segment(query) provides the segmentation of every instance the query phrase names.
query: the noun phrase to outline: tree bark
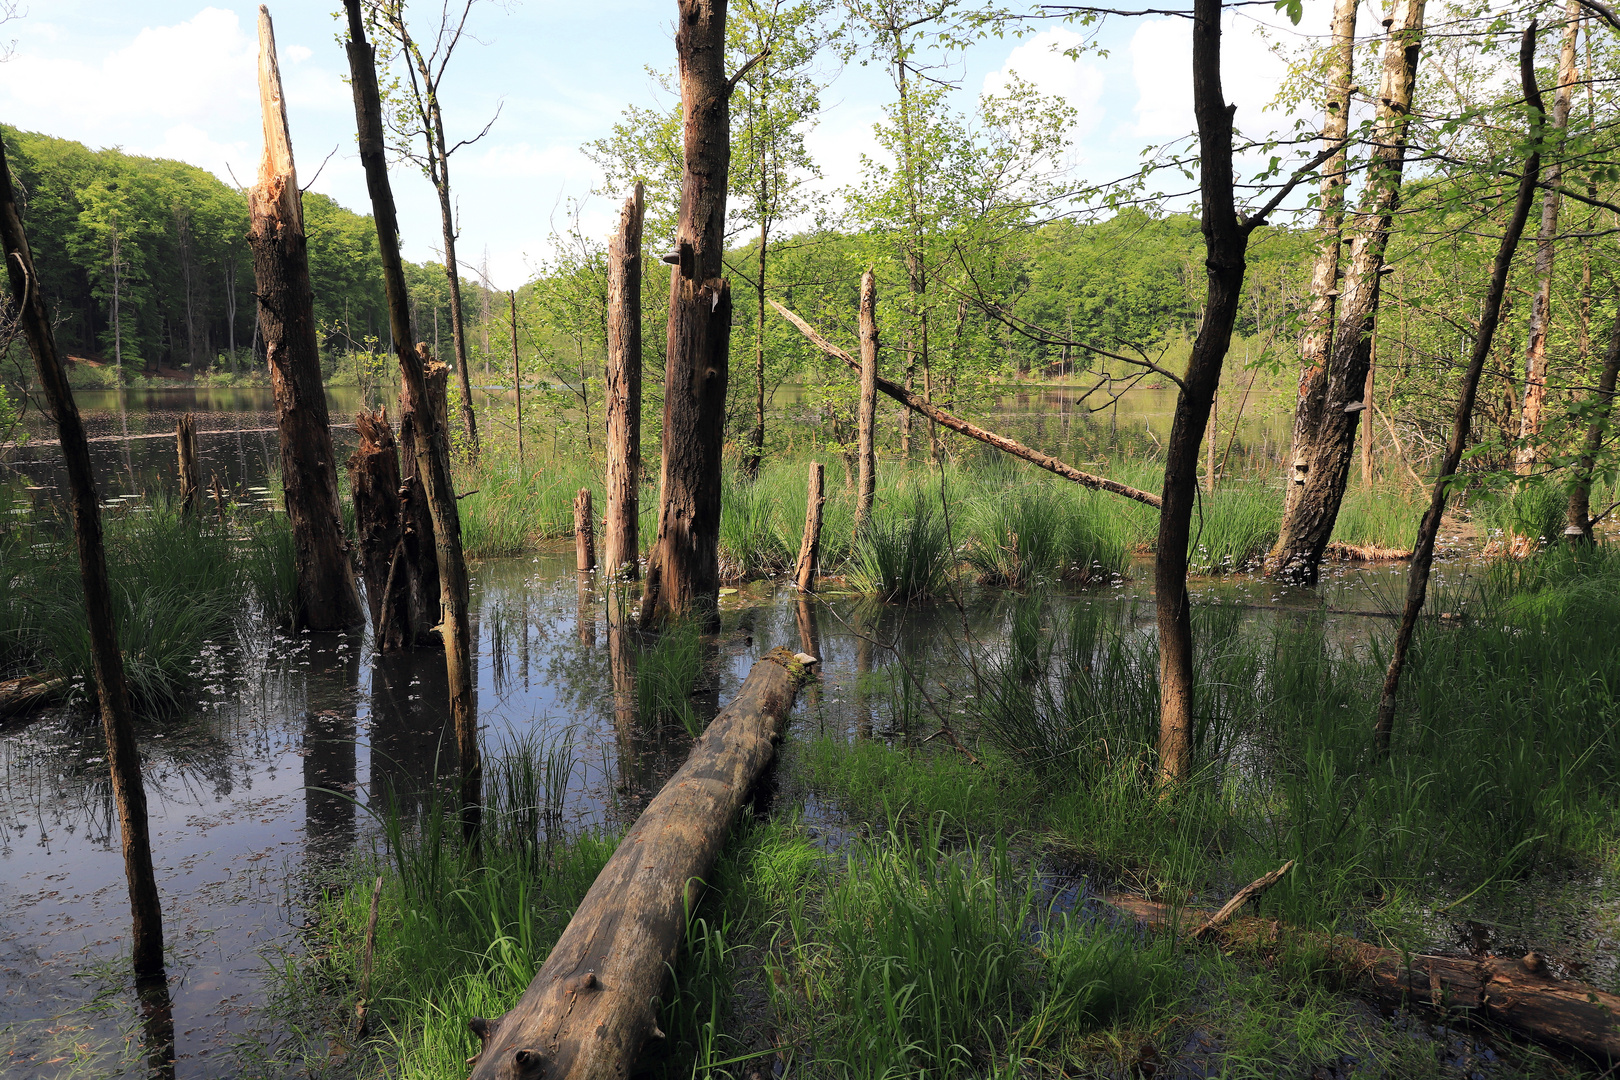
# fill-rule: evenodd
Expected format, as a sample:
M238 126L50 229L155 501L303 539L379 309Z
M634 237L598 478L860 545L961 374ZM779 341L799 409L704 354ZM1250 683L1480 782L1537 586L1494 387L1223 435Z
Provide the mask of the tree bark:
M448 432L433 408L417 409L419 428L414 451L432 521L437 567L439 575L450 711L458 748L463 836L467 842L476 845L480 830L482 769L473 697L467 573L462 550L457 504L451 476ZM424 349L413 352L408 297L399 250L397 217L386 167L381 108L373 51L366 39L359 0L344 0L351 36L346 44L357 119L357 139L377 225L392 337L404 384L414 402L430 402Z
M197 455L195 421L194 415L188 411L178 420L176 428L177 460L177 472L179 484L179 496L182 512L187 515L194 513L201 488Z
M358 556L373 627L374 647L380 653L398 652L415 644L418 620L413 614L410 561L406 552L400 491L402 486L397 445L384 408L379 406L375 413L362 409L355 418L360 443L348 460L347 467L355 510Z
M875 496L875 405L879 335L876 318L877 295L874 270L869 268L862 277L859 306L860 360L858 416L858 479L854 531L858 537L869 521Z
M249 196L250 223L249 242L254 258L260 317L276 407L284 497L294 536L298 595L295 626L306 630L331 631L360 626L365 619L343 530L334 451L323 385L303 217L269 12L261 5L259 19L259 84L265 141L258 179Z
M1534 62L1536 23L1533 19L1521 39L1520 58L1521 81L1529 116L1529 137L1532 148L1522 172L1517 198L1499 246L1468 366L1463 377L1446 451L1431 496L1431 501L1421 521L1409 570L1405 604L1381 694L1374 731L1375 744L1380 753L1387 753L1391 742L1396 701L1401 675L1426 593L1435 545L1448 491L1466 447L1478 384L1499 320L1512 259L1523 232L1535 194L1541 163L1540 129L1545 111L1535 79Z
M1590 505L1590 493L1597 454L1601 449L1610 424L1617 381L1620 371L1620 308L1618 308L1599 380L1594 407L1583 442L1572 485L1567 515L1566 535L1571 535L1570 530L1577 531L1582 539L1589 543L1594 539Z
M1324 149L1339 147L1325 164L1320 181L1317 248L1310 287L1311 299L1304 316L1300 345L1301 366L1294 417L1290 481L1286 489L1284 517L1289 516L1298 498L1309 463L1302 455L1318 426L1327 383L1328 360L1332 347L1336 301L1339 295L1340 255L1343 233L1348 128L1353 80L1355 29L1359 0L1334 0L1325 79L1326 95L1322 140Z
M908 412L915 411L937 423L1088 488L1110 492L1156 508L1161 505L1161 497L1106 478L1083 472L1057 459L1034 450L1014 440L974 425L922 400L920 396L886 379L873 377L876 389L905 406ZM824 354L859 372L861 365L846 352L819 334L800 317L774 299L769 303ZM1193 464L1196 472L1196 443Z
M658 535L649 562L642 613L644 627L688 613L709 626L718 626L718 541L723 437L732 311L729 284L722 279L727 178L730 155L729 100L733 88L724 71L726 0L680 0L676 36L682 95L684 155L682 192L669 306Z
M1245 270L1249 225L1240 222L1235 209L1232 158L1232 112L1223 98L1220 64L1221 0L1194 0L1192 60L1194 103L1200 145L1200 183L1207 283L1204 320L1192 348L1166 446L1164 483L1155 557L1154 586L1159 641L1160 721L1158 748L1160 784L1183 783L1192 773L1194 702L1194 663L1189 599L1186 584L1190 524L1197 497L1198 455L1237 316Z
M783 648L757 661L734 701L713 720L685 762L646 808L597 878L520 1001L502 1018L469 1022L483 1044L470 1075L475 1080L530 1078L550 1080L617 1080L628 1075L646 1040L659 1037L655 1012L692 907L748 791L770 761L799 687L810 677L807 666Z
M515 414L515 426L518 461L521 469L524 458L522 410L522 395L520 361L519 356L515 291L509 290L511 340L512 348L512 369L514 384Z
M399 489L399 514L402 532L402 567L408 592L409 625L404 631L408 644L415 647L441 647L443 642L438 628L443 616L442 592L434 523L419 462L418 447L425 439L426 422L420 414L429 406L420 406L412 396L409 385L402 383L399 397L400 423L401 482ZM431 410L440 425L447 430L447 369L441 364L424 362L424 377Z
M795 585L801 593L814 592L825 497L824 488L824 467L821 463L812 461L808 469L807 502L804 528L795 573Z
M1394 0L1385 47L1365 196L1352 226L1352 258L1341 287L1342 302L1319 398L1315 395L1303 440L1296 439L1292 500L1286 508L1278 539L1267 560L1268 574L1309 584L1315 581L1345 493L1359 419L1366 408L1362 401L1391 225L1399 200L1408 126L1423 31L1425 0Z
M133 966L138 977L160 976L164 965L161 905L153 868L144 784L119 648L99 510L100 505L83 425L69 386L14 195L14 187L4 149L0 143L0 244L4 247L12 310L17 313L35 363L41 388L55 420L65 466L89 632L92 666L107 752L112 792L119 818L124 862L132 916L131 934Z
M595 570L596 562L594 536L594 518L592 506L592 496L589 488L580 488L577 493L573 504L574 516L574 531L576 546L576 570L581 571Z
M641 461L641 259L644 188L639 180L622 208L618 232L610 243L608 259L608 336L605 386L606 484L606 530L603 558L608 576L639 577L639 504Z
M1541 216L1534 263L1536 282L1529 319L1524 391L1514 464L1516 474L1530 475L1541 453L1539 439L1544 420L1548 370L1548 339L1552 318L1552 289L1561 200L1558 188L1562 181L1561 155L1555 152L1546 170L1547 187L1542 192ZM1578 0L1568 0L1552 109L1550 139L1556 146L1567 132L1576 73L1576 50L1583 9Z

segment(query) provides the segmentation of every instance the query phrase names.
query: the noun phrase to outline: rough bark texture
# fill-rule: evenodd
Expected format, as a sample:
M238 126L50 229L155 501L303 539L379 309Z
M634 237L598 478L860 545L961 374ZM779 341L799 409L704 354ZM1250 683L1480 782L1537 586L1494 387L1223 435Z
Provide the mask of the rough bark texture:
M1423 603L1446 496L1466 446L1479 381L1499 321L1511 263L1528 218L1540 172L1540 143L1532 141L1533 149L1525 163L1514 206L1495 257L1492 276L1480 317L1468 367L1464 373L1444 458L1431 495L1431 501L1421 521L1409 570L1405 605L1384 682L1374 730L1375 743L1381 753L1388 750L1392 736L1395 706L1402 671ZM1533 19L1522 37L1520 56L1521 82L1527 104L1531 140L1535 140L1545 112L1535 79L1534 60L1536 23Z
M795 572L795 583L800 592L807 593L814 591L825 500L824 481L824 466L819 462L811 462L808 469L807 504L803 534Z
M1368 171L1367 190L1350 228L1352 257L1342 283L1338 320L1319 398L1315 396L1305 425L1297 422L1292 490L1276 543L1267 560L1267 573L1306 583L1315 581L1344 496L1360 416L1366 411L1362 402L1384 268L1384 255L1400 193L1409 116L1423 32L1425 0L1394 0L1384 54Z
M9 166L0 143L0 241L5 253L11 311L16 312L35 363L41 389L56 422L65 468L89 632L92 666L107 752L113 800L117 809L132 917L131 937L134 971L145 978L162 972L164 959L161 906L152 863L145 792L117 635L99 511L100 506L85 432L55 343L53 328L17 207Z
M1588 543L1594 538L1590 504L1590 493L1597 454L1601 450L1612 417L1617 378L1620 374L1620 309L1618 307L1597 389L1595 407L1587 428L1571 489L1566 534L1573 529Z
M355 510L358 555L373 627L374 649L385 654L413 646L417 621L413 616L410 561L406 557L402 519L401 479L397 445L383 406L373 412L362 409L355 418L360 443L346 463Z
M877 295L874 270L868 269L862 277L859 303L860 373L858 411L858 479L854 529L857 537L869 521L875 496L876 475L875 462L875 405L879 336L876 318Z
M1304 315L1300 346L1301 369L1294 417L1292 466L1285 496L1285 516L1291 510L1300 492L1308 463L1301 455L1301 449L1310 442L1318 423L1327 382L1328 357L1332 345L1336 301L1338 297L1344 202L1346 151L1352 88L1354 36L1359 0L1335 0L1324 77L1326 96L1322 139L1324 149L1340 147L1324 166L1320 182L1317 248L1310 288L1310 302Z
M576 570L581 571L590 571L595 569L596 563L594 534L594 517L592 505L592 494L588 488L580 488L577 493L573 505L576 554Z
M430 511L440 588L450 712L457 742L463 833L468 842L477 843L481 821L482 770L472 686L467 572L462 551L457 504L451 477L447 427L430 407L418 410L415 458ZM357 138L377 228L393 344L400 363L402 383L414 402L430 401L424 347L413 351L408 296L399 251L397 216L387 173L380 95L376 77L374 53L366 38L359 0L344 0L350 35L346 44L357 120Z
M1286 928L1270 918L1239 918L1215 932L1224 948L1231 951L1270 953L1286 940L1294 946L1309 945L1314 953L1328 957L1357 989L1391 1006L1439 1011L1449 1017L1466 1016L1498 1024L1535 1040L1588 1055L1600 1062L1620 1061L1620 996L1584 984L1555 980L1546 974L1544 961L1532 952L1522 959L1420 955L1380 948L1357 939ZM1203 913L1177 909L1167 904L1132 896L1112 896L1105 902L1151 928L1184 928L1195 925Z
M437 629L442 617L441 586L433 519L419 465L419 433L425 426L408 384L402 384L399 397L401 482L399 493L403 546L401 567L409 594L410 623L405 632L408 645L415 647L439 647L443 638ZM427 393L440 426L447 424L447 370L442 364L426 363L423 370Z
M509 291L510 321L515 412L515 429L518 461L521 468L524 459L523 436L522 383L518 342L517 317L515 291Z
M178 420L176 428L177 462L177 474L179 486L179 496L182 512L189 515L195 511L201 488L197 453L195 419L193 413L187 412Z
M718 534L720 518L721 463L732 310L728 283L721 278L728 169L730 157L729 102L732 86L724 72L726 0L680 0L676 34L683 109L683 182L669 305L658 534L649 562L642 616L644 626L689 613L708 625L718 625Z
M1194 0L1192 59L1194 102L1200 146L1200 186L1207 283L1204 320L1192 348L1165 450L1165 475L1155 557L1154 582L1158 633L1161 710L1158 748L1160 781L1171 785L1189 777L1192 767L1193 693L1193 648L1186 578L1190 524L1196 501L1198 456L1238 310L1246 264L1247 226L1239 221L1235 208L1231 142L1232 114L1223 97L1220 68L1220 0Z
M296 626L320 632L361 626L364 616L343 531L335 460L323 385L300 195L292 155L271 23L266 8L259 8L259 83L265 143L257 184L249 192L249 242L253 255L259 305L259 325L265 344L276 408L284 497L294 536L297 573Z
M1041 453L1014 440L974 425L925 401L921 397L897 384L875 376L875 388L913 411L920 413L937 423L1088 488L1110 492L1156 508L1161 504L1161 497L1106 478L1083 472L1057 459ZM862 365L846 352L822 336L800 317L775 300L770 300L771 306L798 329L807 339L826 355L859 372Z
M1531 473L1540 455L1539 437L1543 425L1548 369L1548 338L1552 320L1552 290L1561 196L1556 189L1562 182L1561 154L1555 153L1546 170L1547 188L1541 193L1542 207L1534 264L1536 283L1529 319L1523 402L1520 412L1519 440L1514 456L1515 471L1522 476ZM1578 0L1568 0L1558 68L1558 84L1554 93L1550 137L1554 143L1560 141L1568 127L1576 70L1576 54L1580 23L1584 11Z
M601 872L520 1001L501 1019L471 1021L483 1044L470 1076L478 1080L610 1080L626 1078L646 1040L658 1037L656 1009L686 926L686 918L749 790L771 760L797 691L809 676L806 666L783 648L757 661L734 701L713 720L684 763L649 804Z
M641 469L641 259L644 188L639 181L621 211L619 230L610 243L608 261L608 307L605 424L607 461L606 482L606 517L603 559L608 576L639 577L639 492Z

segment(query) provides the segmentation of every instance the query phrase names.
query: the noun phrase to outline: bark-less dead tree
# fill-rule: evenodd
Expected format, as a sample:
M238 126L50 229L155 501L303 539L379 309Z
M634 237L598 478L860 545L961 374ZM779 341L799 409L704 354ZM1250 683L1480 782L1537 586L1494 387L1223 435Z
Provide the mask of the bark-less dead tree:
M464 839L476 844L480 829L482 769L473 696L467 572L461 545L458 510L451 477L448 430L433 407L416 408L418 428L414 455L432 519L440 592L450 711L460 762L461 812ZM387 172L381 104L373 50L367 40L359 0L344 0L350 35L346 44L357 120L357 140L377 227L391 331L405 389L415 403L431 403L426 358L411 347L412 329L398 238L397 216Z
M1478 384L1499 322L1512 259L1523 232L1539 180L1545 108L1536 82L1534 63L1536 23L1533 19L1522 36L1519 60L1522 87L1525 96L1531 150L1521 173L1515 202L1496 255L1469 362L1463 376L1446 450L1427 510L1421 521L1409 570L1404 609L1381 694L1374 730L1375 743L1380 752L1387 752L1391 742L1396 701L1402 672L1426 593L1435 544L1447 496L1467 444Z
M444 266L448 286L457 379L461 397L460 418L472 455L478 452L478 437L468 369L467 336L456 248L458 233L449 173L450 159L457 150L480 141L489 131L498 117L492 118L477 135L451 144L447 137L440 96L446 71L458 45L466 35L466 22L476 0L446 0L441 5L438 28L426 53L410 32L406 20L407 0L381 0L374 5L380 21L400 49L406 72L404 109L394 111L395 127L402 140L396 149L420 166L436 190L441 218ZM421 139L421 152L410 149L417 139Z
M605 382L606 518L603 559L608 577L623 575L633 579L639 576L639 544L638 527L641 461L641 325L642 227L644 211L644 186L638 181L621 211L619 227L608 251L607 365Z
M1549 363L1548 340L1552 319L1552 289L1561 203L1560 186L1563 172L1558 145L1568 128L1574 85L1577 79L1576 56L1582 9L1578 0L1568 0L1551 116L1553 160L1547 165L1534 265L1536 285L1530 310L1523 399L1519 420L1519 443L1514 452L1515 471L1520 475L1529 475L1541 455L1540 436L1543 425Z
M726 0L679 0L676 36L682 100L684 158L681 203L674 250L663 258L673 265L668 324L658 533L648 564L641 618L644 627L690 612L711 626L718 624L718 536L721 507L721 453L729 362L731 300L728 282L722 276L728 169L730 156L729 100L737 81L750 65L728 78L724 70Z
M118 812L132 919L131 935L133 967L138 977L160 980L164 962L161 905L153 868L144 785L119 648L96 489L86 435L65 372L17 206L9 166L0 143L0 241L5 253L11 306L19 315L45 397L55 419L65 466L88 625L92 665L105 741L113 798Z
M1363 401L1388 239L1400 196L1409 120L1424 25L1425 0L1393 0L1385 44L1364 196L1348 230L1352 253L1340 290L1338 314L1319 393L1300 403L1309 412L1303 423L1296 417L1290 494L1277 541L1267 559L1267 573L1307 583L1315 581L1345 493L1359 420L1368 405Z
M297 578L296 626L327 632L362 625L364 615L343 530L334 452L323 383L302 210L269 12L259 7L259 86L265 143L257 182L249 192L249 244L253 254L259 304L259 325L264 339L276 409L285 502L294 537Z

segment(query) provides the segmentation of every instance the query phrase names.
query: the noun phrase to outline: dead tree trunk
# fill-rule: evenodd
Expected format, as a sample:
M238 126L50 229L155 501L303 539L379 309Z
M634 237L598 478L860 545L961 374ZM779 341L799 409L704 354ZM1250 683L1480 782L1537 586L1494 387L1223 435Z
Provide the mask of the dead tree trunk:
M473 693L467 573L461 545L458 510L451 476L448 431L433 408L419 409L415 456L431 516L440 587L450 712L458 746L463 834L468 843L477 844L481 820L482 770ZM424 355L412 350L409 302L399 251L397 217L387 173L380 98L372 48L366 40L359 0L344 0L351 35L346 43L357 119L357 139L376 221L392 337L401 368L402 382L415 402L430 402Z
M725 0L680 0L676 36L682 95L684 156L682 193L675 251L664 257L673 264L668 326L658 534L650 557L641 617L644 627L683 614L692 614L708 626L718 626L718 535L721 511L721 455L729 361L731 300L728 283L722 278L727 181L730 156L729 101L734 84L724 73Z
M858 414L858 479L854 531L858 537L870 519L875 493L875 409L877 357L879 346L879 336L876 319L877 296L874 271L869 268L862 277L859 306L860 368Z
M275 398L285 504L294 535L298 593L295 626L318 631L340 630L363 624L364 616L343 531L335 460L323 385L302 211L269 11L259 8L259 83L265 143L258 181L249 194L249 243L253 253L259 301L259 316Z
M803 534L795 572L795 583L801 593L814 592L825 497L824 488L824 466L819 462L811 462L808 471L807 504Z
M1519 443L1514 452L1515 472L1522 476L1531 473L1540 455L1539 439L1543 424L1548 371L1548 339L1552 318L1552 287L1561 198L1558 188L1562 181L1561 155L1556 150L1548 166L1534 264L1537 282L1530 311L1523 402L1520 412ZM1576 54L1580 23L1584 12L1579 0L1568 0L1558 68L1558 83L1554 92L1550 137L1554 144L1561 141L1568 127L1576 70Z
M176 430L177 458L177 472L179 483L179 496L182 512L188 516L194 512L201 488L197 455L195 421L194 415L188 411L178 420Z
M409 647L439 647L443 640L437 629L442 619L441 585L434 524L419 463L419 445L425 438L426 421L421 414L429 410L424 406L419 407L407 384L402 384L399 398L401 477L399 492L399 514L402 532L402 566L408 594L409 624L403 631ZM432 412L442 426L446 423L448 370L442 364L424 363L424 378Z
M372 623L376 651L384 653L396 652L414 645L417 621L413 616L411 568L405 549L402 516L401 479L397 445L384 408L379 406L375 413L362 409L355 418L360 443L346 463L356 515L357 547Z
M1278 539L1267 560L1268 573L1307 584L1315 581L1346 490L1358 423L1366 404L1362 401L1382 281L1385 272L1384 255L1399 200L1410 111L1423 32L1425 0L1395 0L1384 53L1365 197L1351 229L1352 257L1342 285L1342 299L1322 391L1304 439L1296 440L1292 500L1286 508Z
M639 180L622 208L618 232L610 244L608 259L608 334L605 388L606 482L606 523L603 559L608 576L639 577L639 491L641 467L641 257L644 190Z
M580 488L573 503L574 519L574 530L576 545L576 570L581 571L595 570L596 562L594 536L594 518L592 506L592 494L588 488Z
M515 296L515 291L509 291L511 340L512 346L512 367L514 383L516 441L518 461L521 469L524 458L522 412L522 393Z
M626 1076L647 1039L659 1037L655 1012L693 905L750 787L770 761L798 689L809 678L808 666L783 648L757 661L734 701L713 720L684 763L643 812L597 878L522 998L503 1018L469 1022L483 1044L470 1076L476 1080L545 1076L546 1080L605 1080Z
M1317 248L1310 289L1311 298L1304 317L1300 345L1301 368L1294 416L1292 465L1285 497L1285 517L1298 499L1309 464L1301 454L1319 425L1327 383L1328 361L1332 346L1336 303L1338 297L1346 179L1346 151L1352 88L1356 16L1360 0L1335 0L1324 82L1326 90L1325 113L1322 131L1323 148L1334 151L1322 171L1320 185Z
M124 862L132 915L131 935L134 971L142 978L161 974L164 962L161 906L152 862L146 802L139 755L133 728L107 570L97 493L86 436L54 338L54 333L17 207L8 161L0 144L0 242L4 248L12 308L20 319L48 406L55 418L66 471L91 649L92 665L107 752L113 797L119 817Z
M1374 732L1376 746L1381 753L1387 753L1391 742L1396 698L1402 673L1419 614L1424 603L1436 539L1447 495L1467 443L1477 388L1499 319L1511 263L1529 214L1540 172L1540 129L1545 111L1535 78L1534 61L1536 23L1533 19L1522 36L1520 55L1521 81L1529 115L1529 137L1531 148L1522 173L1517 198L1498 248L1468 367L1464 373L1447 447L1431 496L1431 502L1422 518L1409 569L1405 606L1382 690Z
M1107 478L1085 473L1059 460L1025 446L1015 440L981 428L927 402L910 390L880 377L874 377L875 388L905 406L908 412L919 412L932 421L1088 488L1110 492L1156 508L1162 503L1159 496ZM771 306L798 329L807 339L826 355L857 371L861 365L846 352L818 333L796 314L775 300L770 300Z
M1594 539L1590 505L1590 493L1597 454L1601 449L1609 426L1620 368L1620 308L1618 308L1598 384L1594 410L1589 421L1572 484L1568 509L1566 535L1575 535L1589 543Z

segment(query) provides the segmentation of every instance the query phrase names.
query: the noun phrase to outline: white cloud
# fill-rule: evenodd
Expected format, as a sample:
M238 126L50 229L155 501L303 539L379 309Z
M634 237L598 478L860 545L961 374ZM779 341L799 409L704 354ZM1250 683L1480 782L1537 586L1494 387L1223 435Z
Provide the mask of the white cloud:
M1041 32L1012 50L1001 68L986 74L983 85L985 95L1004 92L1013 74L1034 85L1044 93L1063 97L1078 113L1074 134L1082 136L1094 128L1100 116L1099 106L1105 89L1104 73L1094 64L1084 59L1072 59L1064 52L1081 46L1085 39L1070 29L1054 29Z
M1191 66L1191 22L1180 18L1148 20L1140 24L1130 41L1129 52L1138 96L1133 134L1150 139L1169 139L1191 133L1196 127L1193 105ZM1251 137L1286 122L1284 117L1264 113L1286 74L1286 63L1271 51L1260 26L1253 21L1228 16L1222 29L1222 90L1228 102L1237 106L1236 125Z

